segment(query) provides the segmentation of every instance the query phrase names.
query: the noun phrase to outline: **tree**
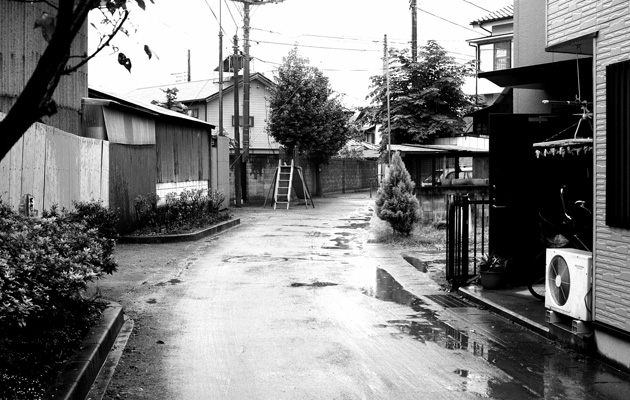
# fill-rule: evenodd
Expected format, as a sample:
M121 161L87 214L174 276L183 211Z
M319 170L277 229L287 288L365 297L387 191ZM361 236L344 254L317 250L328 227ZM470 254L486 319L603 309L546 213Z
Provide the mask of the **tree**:
M177 94L179 90L176 88L169 88L165 89L160 89L165 93L166 99L165 103L158 100L152 100L151 103L152 104L171 110L175 111L180 113L187 114L188 107L179 101L177 99Z
M316 177L317 183L316 194L321 196L321 185L319 181L319 165L327 163L331 157L339 151L348 139L349 134L348 119L339 99L334 96L328 80L319 69L308 64L308 60L300 56L295 47L283 60L274 78L276 85L272 88L270 98L270 116L268 120L268 130L271 136L279 143L285 147L288 153L293 152L295 148L312 163L316 166Z
M389 66L390 82L390 112L391 142L400 144L405 143L422 143L435 136L452 136L463 132L465 125L463 116L474 108L474 96L467 95L462 90L465 78L473 75L473 64L457 64L436 41L428 41L426 45L419 48L418 62L413 62L406 50L391 49ZM371 100L371 107L366 108L365 122L375 124L381 123L387 127L386 78L381 75L371 77L371 86L372 90L368 96ZM387 142L387 133L382 141Z
M56 16L45 13L33 25L42 31L42 39L48 43L26 85L4 119L0 123L0 160L5 156L31 125L44 117L54 115L57 111L57 107L52 97L62 76L75 72L108 45L115 35L122 30L129 13L127 9L128 0L115 0L111 1L93 0L0 0L29 3L36 2L46 3L55 10ZM101 10L111 30L109 34L103 36L98 49L91 55L75 55L70 53L71 45L91 10ZM118 62L130 71L131 62L123 53L119 53ZM145 9L145 0L134 0L140 8ZM151 56L149 50L146 55Z
M381 219L388 222L392 227L395 232L405 235L409 235L412 230L415 223L420 220L419 213L419 202L414 193L415 185L410 176L398 152L392 156L390 168L377 193L375 202L376 208L376 215Z

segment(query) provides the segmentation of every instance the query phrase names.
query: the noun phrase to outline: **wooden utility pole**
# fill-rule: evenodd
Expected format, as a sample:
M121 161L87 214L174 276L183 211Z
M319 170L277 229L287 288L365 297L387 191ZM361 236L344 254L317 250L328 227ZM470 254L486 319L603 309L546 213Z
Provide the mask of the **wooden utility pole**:
M244 12L243 16L244 22L243 28L244 42L244 66L243 75L244 86L243 105L243 154L242 156L243 162L247 162L249 152L250 140L250 124L249 120L250 112L250 69L249 42L250 20L250 5L248 2L244 2Z
M391 163L391 135L390 112L390 82L389 65L388 48L387 39L387 35L384 35L384 71L386 79L386 96L387 118L388 146L387 148L388 156L388 167Z
M417 28L418 30L417 23L417 0L410 0L410 6L412 17L412 36L411 45L412 61L415 62L417 61Z
M238 73L240 64L239 59L238 37L235 34L233 39L234 43L233 50L234 51L232 63L234 74L233 73L234 113L233 121L234 129L234 149L235 161L234 165L235 197L235 207L241 207L242 203L242 196L241 175L242 163L240 141L240 129L239 131L240 121L238 83Z
M250 52L249 36L250 28L250 5L263 5L269 3L277 3L285 0L233 0L231 1L243 3L244 8L243 19L244 50L243 79L244 92L243 97L243 146L242 161L246 162L248 157L250 144Z
M223 57L223 30L221 22L222 15L221 14L222 10L221 6L221 2L219 2L219 94L218 105L219 109L218 122L218 136L224 136L223 117L224 117L223 112L223 74L224 70L223 65L224 62Z

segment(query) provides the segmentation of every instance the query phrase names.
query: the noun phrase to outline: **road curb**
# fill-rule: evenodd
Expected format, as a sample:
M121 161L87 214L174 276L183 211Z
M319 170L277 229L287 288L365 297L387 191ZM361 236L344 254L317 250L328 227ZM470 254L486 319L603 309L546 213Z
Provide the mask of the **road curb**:
M233 220L225 221L220 223L196 232L181 234L153 235L125 236L121 236L118 242L121 243L144 244L150 244L169 243L191 241L195 241L224 231L240 224L240 219L231 219Z
M461 287L456 291L464 297L480 305L484 306L507 319L520 325L538 334L547 338L550 338L549 328L516 313L488 299L482 297L465 287Z
M55 382L45 393L44 399L67 400L84 400L106 359L119 332L124 323L122 306L114 302L109 302L102 315L101 321L94 327L90 331L85 338L79 350L73 355L60 372Z

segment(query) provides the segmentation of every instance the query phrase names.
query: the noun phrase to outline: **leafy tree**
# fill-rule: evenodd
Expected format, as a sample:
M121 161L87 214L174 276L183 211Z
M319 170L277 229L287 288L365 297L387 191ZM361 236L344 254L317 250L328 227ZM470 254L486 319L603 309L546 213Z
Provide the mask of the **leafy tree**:
M392 156L390 168L377 193L375 203L377 216L381 219L388 222L395 232L405 235L409 235L412 230L415 223L420 220L419 211L419 202L414 193L415 185L410 176L398 152Z
M292 153L295 148L312 163L317 166L328 162L330 158L340 150L349 137L348 119L339 99L334 96L327 77L315 67L309 65L309 61L298 54L297 48L293 48L283 60L274 78L276 85L271 91L270 100L270 116L268 120L268 130L272 137L286 148L288 153ZM319 168L316 168L316 177L317 183L316 194L321 195Z
M41 56L33 73L16 101L0 124L0 161L32 124L44 117L54 115L57 111L57 107L52 97L62 76L75 72L108 45L116 34L121 31L125 32L123 26L129 15L127 5L132 0L1 0L27 3L40 2L45 3L55 10L55 16L45 12L38 20L34 21L34 26L42 31L42 39L47 42L46 49ZM90 55L75 55L70 53L72 43L85 22L90 10L100 10L105 18L104 23L111 28L109 33L101 37L101 41L96 51ZM118 62L130 71L132 62L123 53L119 53ZM145 0L133 0L140 8L145 9ZM151 57L150 49L146 46L147 55Z
M474 69L471 63L463 65L456 63L436 41L428 41L426 45L420 48L417 61L413 62L407 50L390 49L389 73L390 77L390 122L392 143L422 143L435 136L451 136L463 132L465 125L463 116L474 107L474 96L467 95L462 90L465 78L473 75ZM386 78L380 74L371 78L371 86L372 90L368 96L371 100L371 106L365 109L365 122L387 126L387 115ZM387 143L387 133L384 132L383 142Z

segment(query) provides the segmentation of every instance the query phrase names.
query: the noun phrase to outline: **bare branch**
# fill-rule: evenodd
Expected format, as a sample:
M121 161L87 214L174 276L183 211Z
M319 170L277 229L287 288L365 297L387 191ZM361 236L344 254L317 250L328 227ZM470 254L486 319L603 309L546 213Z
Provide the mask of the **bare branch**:
M95 52L88 57L84 59L76 65L72 67L65 67L63 74L66 75L70 74L76 71L88 62L98 54L106 47L108 46L111 41L121 28L127 19L129 15L129 11L125 10L122 19L111 34L108 35L108 39L103 43L101 40L101 43Z

